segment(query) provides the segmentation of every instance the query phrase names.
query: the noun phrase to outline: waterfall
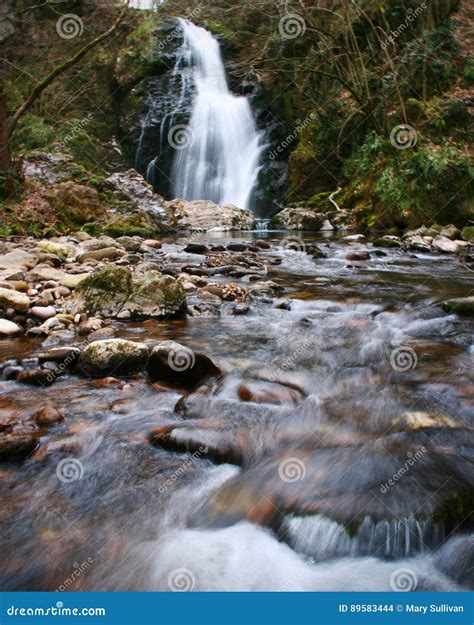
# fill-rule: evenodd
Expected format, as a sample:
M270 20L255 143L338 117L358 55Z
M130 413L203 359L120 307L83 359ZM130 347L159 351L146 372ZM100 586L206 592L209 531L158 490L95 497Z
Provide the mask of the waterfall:
M256 184L259 170L259 158L262 150L261 137L257 130L247 98L233 95L228 88L224 67L218 42L209 32L185 19L179 19L183 34L183 44L178 54L177 66L189 65L192 69L193 100L190 120L176 152L172 173L172 179L174 196L190 200L199 199L208 199L220 204L233 204L243 209L249 208L252 192Z

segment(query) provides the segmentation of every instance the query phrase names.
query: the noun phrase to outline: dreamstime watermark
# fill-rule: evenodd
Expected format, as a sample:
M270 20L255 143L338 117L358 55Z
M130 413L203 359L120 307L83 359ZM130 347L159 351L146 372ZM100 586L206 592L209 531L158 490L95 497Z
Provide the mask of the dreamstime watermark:
M159 484L158 491L161 495L162 494L171 487L174 486L175 482L195 463L195 461L203 455L206 447L202 446L182 463L179 468L175 470L171 476Z
M427 449L423 446L414 453L410 451L407 454L407 459L403 466L393 475L390 479L380 486L380 492L383 494L387 493L390 488L396 485L399 480L403 478L404 475L408 473L413 466L420 460L427 451Z
M194 139L194 134L191 128L183 124L179 124L171 127L168 133L168 143L173 149L180 150L184 149L188 147L193 143Z
M302 121L297 119L297 124L293 132L286 137L276 148L269 152L269 156L270 160L275 160L279 154L283 153L298 137L303 131L317 116L316 112L312 112Z
M71 39L79 37L83 34L84 28L84 24L82 20L78 15L74 14L65 14L58 19L56 23L56 31L59 36L64 39Z
M56 592L66 592L69 588L90 566L94 561L92 557L88 557L87 559L81 563L75 562L73 565L74 569L72 572L56 590Z
M429 7L424 1L423 3L414 10L410 8L407 12L407 16L405 20L396 30L391 32L384 42L382 42L381 47L384 51L387 48L389 44L394 44L396 40L410 25L412 23Z
M411 125L405 124L401 124L403 125L398 125L393 128L390 134L390 142L393 147L398 150L404 150L409 148L413 148L417 143L417 137L418 139L417 131Z
M291 591L292 587L298 580L296 576L291 578L281 587L280 591L282 592L286 592ZM312 557L308 559L310 560L304 562L304 567L308 569L316 564L316 560Z
M194 589L196 582L195 576L189 569L183 568L178 568L170 572L168 576L168 587L170 591L175 592L190 592Z
M183 347L182 349L172 349L169 351L167 361L169 366L173 371L178 372L183 372L194 367L196 360L195 354L191 349Z
M79 608L75 607L64 607L63 601L58 601L54 606L44 607L25 607L18 608L13 605L6 610L6 614L9 616L34 616L38 617L51 616L106 616L106 608L90 607L83 607Z
M390 355L390 364L393 370L400 372L406 372L413 369L417 366L418 360L415 350L410 347L406 346L400 346L394 349L393 349Z
M67 458L62 460L57 464L56 469L56 474L59 480L64 483L71 483L78 480L82 479L84 472L84 468L81 462L76 458Z
M398 592L410 592L415 590L417 586L418 582L417 576L415 572L411 569L407 568L401 568L396 570L391 574L390 581L390 585L393 591Z
M287 13L286 15L282 16L279 22L278 28L280 35L283 39L290 40L297 38L304 35L306 31L306 23L303 17L296 13Z
M306 475L306 467L304 463L301 459L295 457L291 457L284 460L279 464L278 471L279 476L281 480L287 483L293 483L304 479Z
M158 49L162 51L177 37L175 36L181 35L183 31L181 24L178 24L174 29L167 33L165 37L158 42ZM192 21L198 18L205 6L202 2L192 9L188 8L185 12L185 18Z
M88 115L82 119L76 124L72 128L64 138L53 148L53 154L62 151L77 135L81 131L94 119L94 113L88 113Z

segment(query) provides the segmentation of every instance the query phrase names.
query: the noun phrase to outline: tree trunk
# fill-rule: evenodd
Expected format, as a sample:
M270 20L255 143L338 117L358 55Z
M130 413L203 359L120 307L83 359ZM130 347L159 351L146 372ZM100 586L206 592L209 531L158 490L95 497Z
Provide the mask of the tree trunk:
M14 182L12 173L11 156L9 137L8 120L6 100L3 86L0 82L0 196L6 197L12 193L14 189Z

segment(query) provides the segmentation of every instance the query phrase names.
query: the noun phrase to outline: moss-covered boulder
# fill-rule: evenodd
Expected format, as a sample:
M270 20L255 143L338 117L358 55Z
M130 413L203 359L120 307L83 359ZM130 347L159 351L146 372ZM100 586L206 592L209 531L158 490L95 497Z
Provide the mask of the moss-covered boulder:
M93 377L101 377L112 375L135 373L145 366L148 356L148 347L144 344L121 339L106 339L92 342L84 349L80 355L77 367L78 372Z
M104 265L91 272L78 286L73 298L70 298L67 307L68 311L73 314L77 313L100 314L106 317L111 317L116 315L122 309L123 305L131 291L131 271L126 267L121 267L114 265Z
M462 316L467 316L474 317L474 296L469 297L454 298L445 301L441 303L441 307L446 311L450 313L455 313Z
M66 222L71 226L79 226L97 219L104 213L104 209L101 205L99 196L96 189L88 186L77 184L72 181L66 181L55 185L44 195L62 222Z
M163 274L155 270L141 272L133 278L132 289L130 297L124 304L124 309L129 310L132 317L138 318L155 317L160 317L166 315L172 315L177 313L184 308L186 301L185 292L181 283L171 276Z
M115 317L121 313L120 318L156 318L175 315L185 309L186 303L186 295L182 286L175 278L163 274L155 270L147 270L145 266L142 270L133 275L129 268L108 264L96 269L85 279L80 283L74 294L68 302L67 309L74 314L78 312L92 314L99 314L103 317Z
M466 226L462 231L462 237L465 241L469 241L474 242L474 226Z

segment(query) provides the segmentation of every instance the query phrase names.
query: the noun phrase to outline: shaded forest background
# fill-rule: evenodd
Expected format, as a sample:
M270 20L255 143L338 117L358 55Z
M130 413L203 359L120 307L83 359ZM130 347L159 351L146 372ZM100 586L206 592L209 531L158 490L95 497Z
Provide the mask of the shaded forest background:
M3 234L43 230L48 211L35 204L31 184L22 176L22 163L40 153L67 155L68 174L79 184L95 188L104 203L110 201L106 179L110 173L132 166L146 100L148 82L170 71L172 64L170 50L179 43L179 35L169 17L191 15L194 22L204 26L219 38L233 91L250 95L261 128L271 130L265 159L278 162L285 173L284 191L279 204L300 203L319 211L326 209L328 195L341 187L338 204L353 211L361 228L392 229L431 223L466 225L474 220L472 133L474 94L473 9L467 0L352 0L324 0L320 2L219 1L201 2L169 0L155 12L134 10L119 3L89 0L6 2L0 29L2 55L0 116ZM22 112L10 134L5 130L36 88L115 25L115 29L52 80ZM69 13L80 18L80 34L66 39L58 34L58 20ZM65 218L55 229L66 230L72 226ZM411 129L397 138L395 129L400 127Z

